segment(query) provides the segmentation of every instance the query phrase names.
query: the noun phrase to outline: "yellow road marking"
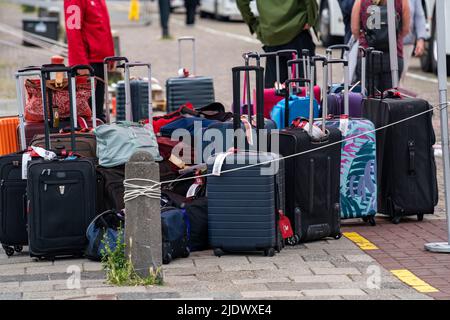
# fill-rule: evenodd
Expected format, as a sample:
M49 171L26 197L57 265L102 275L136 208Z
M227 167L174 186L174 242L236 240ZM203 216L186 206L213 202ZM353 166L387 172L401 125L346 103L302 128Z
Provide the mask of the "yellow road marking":
M347 238L352 241L357 245L363 250L378 250L379 248L368 240L356 232L344 232L343 235Z
M428 293L439 292L439 290L433 287L426 282L422 280L415 275L413 273L406 269L400 269L396 270L391 270L390 272L403 282L417 290L419 292L424 293Z

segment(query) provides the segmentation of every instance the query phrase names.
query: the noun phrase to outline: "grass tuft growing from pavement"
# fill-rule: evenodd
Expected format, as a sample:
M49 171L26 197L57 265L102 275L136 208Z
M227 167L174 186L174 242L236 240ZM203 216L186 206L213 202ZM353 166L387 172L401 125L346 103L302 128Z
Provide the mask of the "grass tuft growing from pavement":
M162 270L159 268L155 269L151 267L149 269L149 276L144 278L137 274L130 259L125 256L125 249L126 245L123 239L123 228L118 228L118 234L115 245L117 245L112 249L109 243L106 232L102 241L105 249L101 249L102 263L103 268L106 272L107 283L118 286L138 286L159 285L163 284Z

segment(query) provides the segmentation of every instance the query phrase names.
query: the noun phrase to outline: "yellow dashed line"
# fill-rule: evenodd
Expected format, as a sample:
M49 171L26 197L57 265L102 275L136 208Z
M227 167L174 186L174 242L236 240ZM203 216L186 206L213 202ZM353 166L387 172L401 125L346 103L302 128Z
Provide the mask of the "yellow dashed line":
M439 292L439 290L433 287L424 281L419 278L407 269L400 269L398 270L391 270L391 273L401 280L403 282L417 290L419 292L424 293L428 293Z
M344 232L343 235L347 238L352 241L357 245L363 250L378 250L379 248L368 240L359 234L355 232Z

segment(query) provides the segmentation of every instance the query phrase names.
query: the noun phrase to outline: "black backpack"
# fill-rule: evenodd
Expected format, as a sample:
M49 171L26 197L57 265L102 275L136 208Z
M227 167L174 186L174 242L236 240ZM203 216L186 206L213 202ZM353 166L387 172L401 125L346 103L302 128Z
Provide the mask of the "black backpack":
M386 5L380 5L376 6L375 5L371 6L379 8L380 20L380 28L376 28L376 25L371 28L366 24L365 33L365 37L369 47L373 47L377 50L385 52L389 52L389 40L388 17L388 10ZM396 32L398 37L399 32L401 28L401 18L397 11L396 14ZM377 21L377 19L373 16L379 12L373 8L368 14L369 14L367 21Z

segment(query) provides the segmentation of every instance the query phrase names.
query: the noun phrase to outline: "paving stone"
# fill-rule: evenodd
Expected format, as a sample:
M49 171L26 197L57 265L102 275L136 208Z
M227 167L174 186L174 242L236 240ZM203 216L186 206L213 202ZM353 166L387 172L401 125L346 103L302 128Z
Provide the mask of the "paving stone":
M221 271L218 266L207 266L203 267L197 266L198 267L190 268L176 268L165 270L164 271L164 275L194 275L204 273L217 273Z
M24 275L25 273L25 268L21 267L18 268L10 266L11 267L7 270L4 270L0 271L0 276L7 276Z
M76 290L67 290L51 291L29 292L24 292L23 295L23 299L27 299L25 300L32 299L42 299L46 300L53 299L64 299L76 297L80 297L86 294L85 290L83 289L78 289Z
M230 292L253 291L264 291L268 289L267 284L268 283L256 283L238 284L234 284L230 282L222 282L224 283L218 282L211 282L206 285L208 291L210 292L225 291Z
M223 292L219 291L215 292L199 292L192 291L188 292L182 292L179 296L183 299L199 299L206 300L210 299L229 300L233 300L242 299L242 295L238 292Z
M350 262L373 262L374 260L371 256L367 255L357 254L352 254L348 255L344 254L345 259L346 259Z
M41 274L60 273L66 273L68 269L69 266L63 265L55 265L53 266L40 266L30 267L26 268L26 274ZM75 265L78 266L82 271L82 266L80 263L79 265Z
M58 259L53 262L53 265L58 266L66 266L66 267L74 265L82 266L83 263L90 263L89 260L85 259ZM40 261L38 266L40 266ZM97 262L92 262L95 263Z
M120 293L117 295L117 299L120 300L142 300L163 299L168 299L179 298L181 297L179 293L171 292L160 292L156 293L144 292L146 293L140 292L129 292L127 293Z
M49 276L46 274L40 274L30 275L24 274L26 275L20 275L4 276L0 276L0 283L11 282L34 281L45 280L49 280Z
M365 295L367 294L363 291L359 289L312 289L310 290L302 290L302 293L306 296L318 296L316 297L325 296L334 296L332 295L341 296L352 296Z
M291 282L291 280L286 277L273 277L269 278L264 278L248 279L236 280L232 280L230 281L234 284L240 285L255 284L262 284L274 282Z
M0 293L0 300L17 300L22 299L22 293Z
M197 260L195 260L195 265L202 266L217 266L238 265L246 265L250 263L246 256L238 256L224 255L226 256L219 257L215 257L205 258Z
M111 285L110 286L107 282L106 284L106 280L81 280L80 282L81 288L89 288L106 287L110 287ZM65 284L58 284L54 286L54 290L62 290L67 289L67 285Z
M90 288L86 288L85 290L87 295L96 295L109 294L130 293L146 293L147 291L146 287L142 286L138 286L130 287L129 286L123 287L115 286L113 287L108 287Z
M273 290L277 291L284 290L294 290L299 291L309 289L326 289L330 288L330 284L326 283L296 283L292 282L288 283L284 282L278 283L280 282L275 282L273 283L267 283L266 286L267 286L269 290ZM348 284L350 283L345 283Z
M294 282L303 283L321 283L342 282L351 282L351 280L348 276L344 275L315 275L311 276L296 276L292 277L292 278Z
M162 270L170 269L175 268L191 268L195 266L192 258L186 258L184 259L176 259L169 264L165 265L162 266Z
M202 281L218 281L225 280L240 279L257 278L256 273L257 275L260 271L263 275L267 275L267 272L264 270L258 270L254 271L226 271L211 273L201 273L196 275L197 278ZM279 270L275 271L279 273Z
M279 268L276 270L274 270L270 272L271 275L275 277L284 276L292 276L307 275L311 275L313 274L311 270L307 266L289 265L278 264L274 264ZM252 271L259 277L267 277L267 273L268 274L266 270L254 270L256 271Z
M83 271L91 272L92 271L103 271L103 267L101 263L95 262L85 262L81 265L83 266Z
M272 262L270 262L265 263L254 263L244 264L238 265L240 264L234 264L220 265L220 268L224 271L242 271L263 270L275 270L278 268Z
M283 297L281 298L290 297L295 297L295 298L303 296L302 291L286 290L282 290L278 291L247 291L241 292L242 297L245 298L268 298Z
M191 282L195 282L199 280L194 276L183 276L167 275L169 276L164 276L164 282L167 283L172 283L177 284L175 283Z
M81 275L81 280L96 280L105 279L106 277L105 272L103 271L91 271L89 272L82 272ZM52 273L47 276L52 280L66 280L70 275L71 274L63 273Z
M6 264L0 265L0 275L3 275L3 272L6 271L13 269L29 268L30 267L51 266L53 265L52 262L44 262L38 263L30 261L26 262L25 262Z
M314 274L319 275L360 275L361 273L358 269L354 268L311 268Z

